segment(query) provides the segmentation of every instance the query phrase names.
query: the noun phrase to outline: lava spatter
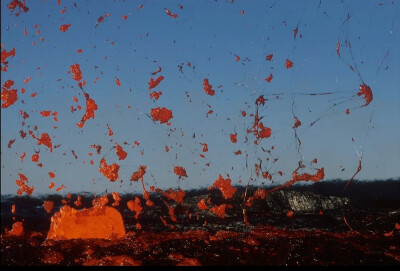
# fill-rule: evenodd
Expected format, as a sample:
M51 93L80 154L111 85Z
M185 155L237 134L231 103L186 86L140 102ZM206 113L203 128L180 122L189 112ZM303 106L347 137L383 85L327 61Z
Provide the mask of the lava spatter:
M177 191L175 191L171 188L169 188L168 192L166 191L162 191L161 194L166 197L170 200L174 200L175 201L179 204L182 204L183 202L183 200L186 194L186 192L182 190L179 187Z
M203 88L206 93L211 96L215 95L215 90L213 90L211 84L210 86L209 81L206 77L203 81Z
M364 95L365 103L362 107L367 106L373 99L373 95L370 87L365 84L360 84L360 89L358 93L356 94L359 96Z
M72 72L73 76L72 78L78 82L82 80L82 73L80 67L80 65L79 64L75 64L70 66L70 71Z
M85 123L87 120L95 117L95 112L98 108L97 104L95 102L92 98L89 97L89 94L85 93L84 94L84 95L86 99L86 110L85 114L82 118L80 122L81 123L77 123L77 126L81 128L83 128Z
M173 116L172 111L164 107L161 108L159 107L155 108L152 108L150 114L154 121L158 121L161 123L159 124L167 123Z
M174 173L180 177L178 178L184 177L188 177L186 171L183 167L179 166L175 166L174 169Z
M130 179L132 181L138 181L140 178L143 182L143 176L145 175L146 171L146 166L142 165L140 165L138 171L133 173Z
M28 193L26 194L30 195L33 193L34 189L34 187L30 187L27 185L28 181L28 179L24 174L18 173L20 179L16 180L16 184L20 187L17 191L17 194L21 196L23 192Z
M71 25L72 24L63 24L65 25L61 25L59 28L60 31L62 32L66 32L69 28Z
M150 81L148 83L149 87L148 89L150 90L158 86L160 82L164 79L164 76L160 76L158 77L154 80L153 78L150 78Z
M100 163L99 172L100 172L107 178L111 181L114 182L118 180L119 176L118 174L120 167L118 164L114 163L110 165L107 164L105 159L103 157L100 161Z
M293 62L291 60L287 59L286 58L285 66L288 70L289 69L293 67Z
M1 99L3 103L1 104L2 108L7 108L12 105L17 101L18 97L17 90L15 89L9 89L14 85L14 81L10 80L8 80L2 85Z
M231 179L228 178L224 179L220 174L219 177L213 184L213 187L217 188L221 191L222 195L225 199L229 199L233 197L233 196L237 190L237 188L232 187L231 183Z
M136 196L135 195L135 199L127 202L127 206L131 211L136 212L135 217L135 219L138 219L139 216L141 211L143 210L140 199Z
M42 145L42 144L46 146L50 149L50 153L51 152L53 151L53 147L51 139L49 135L47 134L49 133L43 133L40 137L37 142L37 145Z

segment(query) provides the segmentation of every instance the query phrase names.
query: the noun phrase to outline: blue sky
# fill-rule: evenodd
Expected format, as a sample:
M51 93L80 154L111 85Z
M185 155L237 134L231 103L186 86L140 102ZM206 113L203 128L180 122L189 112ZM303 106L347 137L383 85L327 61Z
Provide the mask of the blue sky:
M75 1L43 1L25 1L29 11L15 16L19 8L12 11L6 7L12 1L1 1L1 51L16 49L16 55L7 59L9 67L1 76L1 83L12 79L18 92L18 102L1 111L1 194L15 194L18 188L15 182L20 172L29 178L28 186L35 186L34 194L52 193L63 184L67 187L59 192L141 192L141 184L128 180L140 165L146 165L145 185L163 189L180 187L184 189L208 187L221 175L225 177L229 174L233 184L247 184L250 177L254 185L282 184L290 179L300 159L306 167L298 172L314 174L322 166L325 170L325 179L350 179L357 169L359 158L357 151L362 157L362 169L355 179L366 180L396 178L400 177L400 77L400 40L399 3L394 1L180 1ZM85 99L68 68L75 64L80 64L86 91L98 106L95 117L87 121L82 129L76 125L85 113ZM254 144L254 135L245 132L254 124L255 100L262 94L268 101L258 109L264 125L271 128L273 135ZM120 165L118 182L111 182L98 171L103 156L109 164L116 163ZM164 106L173 112L170 126L151 121L150 109ZM20 130L28 133L36 125L35 136L48 132L57 148L51 151L28 135L22 140ZM164 92L156 102L149 98L148 81L161 75L165 78L154 90ZM363 82L372 88L373 100L368 106L362 107L366 100L356 94ZM262 160L262 171L268 170L273 176L272 181L255 176L254 165ZM203 90L203 79L207 77L216 93L211 97ZM119 160L114 148L117 142L128 154L126 160ZM180 179L173 173L174 166L185 167L188 177ZM58 111L58 121L40 116L43 110ZM294 115L303 123L296 130L302 145L297 144L294 129ZM42 168L30 159L35 152L39 152ZM20 110L30 115L23 126ZM238 143L230 142L230 133L237 133ZM286 58L294 62L293 68L285 69ZM61 32L58 27L65 24L72 24L67 31ZM101 155L97 154L92 144L102 145ZM82 109L71 113L70 106L82 105ZM201 143L207 143L209 151L203 154ZM166 14L165 7L178 16L174 18ZM113 131L113 136L108 136L107 123ZM48 189L50 181L55 182L55 189ZM52 180L47 172L54 172L56 177ZM340 58L335 49L339 40ZM271 61L265 60L268 54L274 54ZM271 73L273 77L270 83L265 80ZM26 156L22 163L19 157L25 152ZM151 76L161 66L161 72ZM8 148L9 141L14 139L14 143ZM240 149L243 155L233 154ZM105 21L97 23L101 15ZM115 84L118 77L122 86ZM299 31L294 39L296 26ZM23 83L31 75L31 81ZM317 157L318 163L310 163Z

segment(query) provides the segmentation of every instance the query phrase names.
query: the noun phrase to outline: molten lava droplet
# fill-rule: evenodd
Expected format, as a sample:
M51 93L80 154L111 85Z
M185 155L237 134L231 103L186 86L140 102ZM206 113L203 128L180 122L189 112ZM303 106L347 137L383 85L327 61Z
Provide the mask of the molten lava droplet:
M173 117L172 111L164 107L161 108L159 107L155 108L152 108L150 114L154 121L158 121L161 123L159 124L166 123Z
M294 67L293 66L293 62L288 59L286 59L286 61L285 65L287 69Z
M174 173L180 177L188 177L184 168L180 166L175 166L174 169Z
M356 94L359 96L364 95L365 103L362 107L367 106L373 99L373 95L370 87L365 84L360 84L360 91Z

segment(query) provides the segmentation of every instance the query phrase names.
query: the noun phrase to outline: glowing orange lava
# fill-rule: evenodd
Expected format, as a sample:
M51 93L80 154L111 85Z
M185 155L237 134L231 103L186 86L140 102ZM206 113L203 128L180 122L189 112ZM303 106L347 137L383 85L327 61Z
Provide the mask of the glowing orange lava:
M51 221L50 229L47 235L47 239L59 240L74 239L103 238L101 239L119 239L125 237L125 230L121 214L114 208L105 206L99 207L93 207L79 211L66 205L64 205L61 209L52 216Z

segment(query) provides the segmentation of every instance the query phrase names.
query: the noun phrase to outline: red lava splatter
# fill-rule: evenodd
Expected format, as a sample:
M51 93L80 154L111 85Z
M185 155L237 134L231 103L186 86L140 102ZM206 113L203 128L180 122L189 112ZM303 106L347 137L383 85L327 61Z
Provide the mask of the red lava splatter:
M244 118L247 114L246 111L241 111L242 118L243 116Z
M373 95L370 87L365 84L360 84L360 91L356 94L359 96L364 95L365 103L362 107L367 106L373 99Z
M127 15L123 15L122 18L124 20L128 19L127 18Z
M179 166L175 166L174 169L174 173L180 177L178 178L184 177L188 177L186 171L183 167Z
M140 214L140 212L144 209L141 206L141 204L140 199L136 196L135 195L135 199L127 202L127 206L131 211L136 212L135 217L135 219L139 219L138 218Z
M70 70L73 74L73 77L72 78L78 82L82 80L82 73L80 67L80 65L79 64L75 64L70 66Z
M157 87L157 85L165 78L162 76L160 76L155 79L157 80L155 80L152 78L151 77L149 83L148 81L149 88L148 88L149 90L153 88Z
M65 25L61 25L59 28L60 31L62 32L66 32L69 28L71 25L72 24L63 24Z
M77 207L80 207L82 204L81 199L82 201L82 197L80 196L78 196L76 201L74 201L74 205Z
M362 157L360 157L359 160L359 164L357 169L353 176L351 178L346 184L343 191L345 190L357 174L361 171L362 167Z
M224 179L219 173L219 178L213 183L213 187L217 188L221 191L222 195L225 199L229 199L233 197L233 196L237 190L237 188L232 187L231 183L231 179L228 178Z
M11 148L13 143L14 143L16 139L11 139L8 144L8 148Z
M84 116L82 118L80 123L76 123L78 127L83 128L84 126L84 124L88 119L96 117L94 111L98 109L98 107L94 100L90 98L89 99L89 94L85 93L84 93L86 100L86 112Z
M78 49L77 52L78 53L82 53L82 49Z
M49 189L52 189L55 185L55 183L54 182L50 182L49 187Z
M25 84L29 82L31 80L31 76L29 76L29 77L25 79L23 83Z
M213 113L213 110L209 110L206 115L207 119L209 115Z
M268 191L268 193L271 192L278 190L284 187L288 187L292 185L297 182L302 181L310 181L317 182L321 180L325 177L324 169L323 166L320 170L319 168L318 171L313 175L307 173L299 174L295 171L293 172L293 176L291 180L290 180L284 184L276 187Z
M91 146L92 148L96 148L97 154L101 154L101 148L103 148L99 145L92 144Z
M9 236L13 236L22 237L24 233L23 225L22 222L16 222L12 225L12 229L6 232L7 235Z
M25 27L24 31L24 35L27 36L28 35L26 27Z
M161 108L159 107L155 108L152 108L150 114L154 121L158 121L161 123L159 124L166 123L173 117L172 111L164 107Z
M76 151L72 150L71 151L75 159L78 159L78 157L75 152Z
M127 152L125 152L121 146L120 146L117 142L115 147L116 149L116 154L118 155L119 159L120 160L124 160L127 156Z
M292 211L294 210L289 210L286 215L286 216L290 218L291 217L293 217L294 212Z
M50 151L51 153L53 149L52 142L50 137L47 133L43 133L40 137L37 142L37 145L41 145L42 144L46 146L50 149Z
M3 87L7 89L9 89L14 85L14 81L12 80L6 80L8 81L4 82Z
M63 184L54 191L58 192L63 189L68 188Z
M346 115L349 115L350 113L349 109L346 109Z
M13 204L11 209L11 213L14 214L15 214L16 210L16 208L15 204Z
M203 150L201 151L206 152L208 151L208 144L206 143L199 143L203 146Z
M20 179L16 180L16 184L20 187L17 191L17 194L21 196L23 192L28 193L26 194L30 195L33 193L34 189L34 187L30 187L27 185L28 181L28 179L24 174L18 173Z
M234 55L236 56L236 62L240 61L240 57L238 55Z
M166 197L170 200L174 200L175 201L179 204L182 204L183 202L183 200L186 194L187 193L179 188L178 189L176 192L171 189L173 188L169 188L168 193L167 191L163 191L161 194Z
M22 163L26 155L25 151L20 157L20 160Z
M337 54L340 59L340 53L339 48L340 50L340 45L339 40L337 41L336 50Z
M236 155L238 155L242 154L241 150L239 150L233 153Z
M296 29L293 30L294 34L294 40L296 38L298 31L298 27L297 25Z
M297 117L294 117L295 122L293 128L296 128L300 126L301 124L301 123L298 119Z
M117 85L117 86L121 86L121 84L119 78L116 78L116 81L115 81Z
M226 204L223 204L219 205L215 205L209 210L214 213L218 216L224 219L225 218L225 214Z
M114 134L109 125L110 124L107 124L108 134L110 136L112 136Z
M266 56L266 60L269 61L271 61L273 57L273 54L270 54Z
M155 75L163 70L161 69L163 68L159 67L158 68L156 71L151 73L151 75Z
M154 99L155 101L159 99L159 98L162 94L162 91L157 92L155 91L154 91L150 93L150 99Z
M114 206L119 206L119 202L121 201L120 194L115 192L111 192L112 196L114 200L113 204L111 205Z
M143 176L145 175L146 171L146 166L142 165L140 165L138 171L133 173L130 179L132 181L138 181L140 178L143 182Z
M48 111L45 110L43 111L40 112L40 113L43 117L47 117L50 116L51 112L50 110L46 110Z
M107 164L105 159L103 157L100 161L100 163L99 172L100 172L107 178L111 181L114 182L119 178L118 172L119 172L120 167L118 164L114 163L110 165Z
M143 4L141 4L141 6L140 4L136 10L138 10L142 8L143 8Z
M208 210L209 208L206 204L206 199L205 198L201 199L197 204L197 207L201 210Z
M170 10L166 8L164 8L165 11L167 15L173 17L175 19L179 16L176 14L172 14Z
M206 93L211 96L215 95L215 90L213 90L211 84L210 86L209 81L206 77L203 81L203 88Z
M318 162L317 158L316 158L312 160L311 163L318 163Z
M269 84L270 83L273 77L273 76L270 72L270 74L266 79L265 77L265 82L266 80Z
M9 90L14 83L15 82L11 80L7 80L3 85L1 95L2 104L2 108L7 108L12 105L17 101L18 97L17 91L18 90L14 89Z
M42 206L48 214L49 213L50 213L54 206L54 202L52 201L44 201L44 202Z
M18 7L19 11L19 12L15 14L15 16L19 16L21 12L28 12L29 10L29 8L25 6L25 0L22 2L18 0L12 0L8 5L7 7L13 12L16 7Z
M285 66L287 69L294 67L293 66L293 62L288 59L286 59Z
M232 143L237 143L237 133L233 134L231 132L230 137L230 139Z
M262 173L263 178L267 179L272 180L272 175L267 171L266 171Z
M51 179L55 178L55 174L52 172L48 172L48 174Z
M39 154L33 154L31 158L32 161L37 163L38 162L40 157L39 158Z

